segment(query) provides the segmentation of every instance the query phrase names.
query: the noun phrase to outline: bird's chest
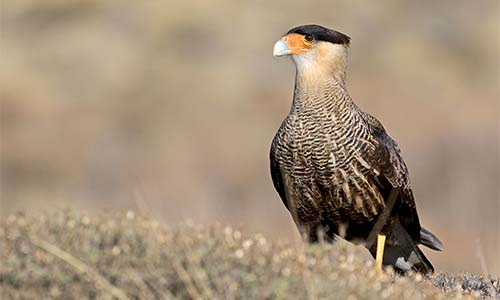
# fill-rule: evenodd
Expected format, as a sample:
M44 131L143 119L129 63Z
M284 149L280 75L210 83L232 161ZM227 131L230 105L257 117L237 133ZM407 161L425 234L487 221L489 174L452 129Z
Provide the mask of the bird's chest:
M287 171L295 176L306 176L313 179L325 187L329 187L340 184L344 176L353 175L353 162L370 149L362 144L370 143L369 136L356 118L352 117L343 124L336 124L335 118L329 115L324 117L291 117L284 125L281 131L279 140L280 144L280 156L286 157L284 164Z
M374 148L370 137L362 127L357 127L355 119L346 126L330 123L321 123L316 120L300 119L292 119L282 127L275 140L277 144L276 156L281 158L280 163L283 173L287 176L286 180L288 187L296 197L299 208L310 212L315 211L321 214L325 213L332 215L348 212L355 218L362 218L376 214L377 209L371 206L367 208L368 199L380 196L373 188L373 179L374 174L368 163L363 157L369 156L369 151Z

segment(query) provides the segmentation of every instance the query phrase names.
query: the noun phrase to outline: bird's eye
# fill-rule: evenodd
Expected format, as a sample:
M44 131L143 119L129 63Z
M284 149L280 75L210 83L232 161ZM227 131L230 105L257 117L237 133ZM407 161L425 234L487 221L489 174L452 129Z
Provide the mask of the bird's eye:
M314 39L313 36L308 34L309 35L305 35L304 37L304 41L307 43L312 43Z

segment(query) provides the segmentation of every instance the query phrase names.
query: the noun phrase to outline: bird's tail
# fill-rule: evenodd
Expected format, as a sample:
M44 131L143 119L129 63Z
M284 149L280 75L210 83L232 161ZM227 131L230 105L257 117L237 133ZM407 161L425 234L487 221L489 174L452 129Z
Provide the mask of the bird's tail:
M411 270L426 274L431 273L435 270L430 262L419 248L415 242L398 220L395 220L394 225L391 231L388 235L384 251L383 264L386 265L391 265L397 271L403 273ZM376 249L370 249L373 256L375 253Z
M421 239L420 243L425 246L437 251L442 251L444 248L443 244L433 233L422 227L421 226L420 236L421 234Z

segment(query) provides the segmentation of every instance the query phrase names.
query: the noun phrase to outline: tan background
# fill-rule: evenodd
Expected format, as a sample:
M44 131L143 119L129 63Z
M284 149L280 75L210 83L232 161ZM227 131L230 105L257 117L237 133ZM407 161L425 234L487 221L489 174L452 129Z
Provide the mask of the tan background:
M230 1L20 0L2 1L2 28L0 82L1 92L1 217L20 209L30 212L65 207L95 211L103 209L140 209L170 224L189 218L201 223L228 222L252 232L260 231L279 238L292 238L296 231L272 186L268 170L268 149L275 132L290 106L293 86L294 68L288 59L272 60L272 44L291 27L306 23L318 23L345 32L352 37L348 83L352 96L362 108L377 116L400 145L410 170L422 223L438 235L446 245L445 253L427 252L438 269L450 271L466 270L481 273L479 248L491 273L499 274L499 113L498 1L289 1Z

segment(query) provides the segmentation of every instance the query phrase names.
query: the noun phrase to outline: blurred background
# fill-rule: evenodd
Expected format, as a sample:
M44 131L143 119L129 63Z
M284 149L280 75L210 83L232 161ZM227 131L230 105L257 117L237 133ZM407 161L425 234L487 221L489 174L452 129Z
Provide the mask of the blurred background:
M351 94L360 107L378 117L400 145L409 168L422 223L442 239L447 249L444 253L427 252L437 269L452 272L465 270L482 274L481 258L491 274L500 275L499 172L499 1L446 0L442 1L254 1L242 2L227 0L205 1L45 0L5 0L1 7L2 24L0 82L1 100L1 218L21 209L30 213L67 207L89 211L135 209L171 224L190 218L198 223L231 223L248 232L261 232L276 238L296 238L296 229L272 186L268 168L268 152L272 138L291 105L295 67L289 59L273 60L272 48L275 41L290 28L300 24L317 23L347 33L352 39L348 84Z

